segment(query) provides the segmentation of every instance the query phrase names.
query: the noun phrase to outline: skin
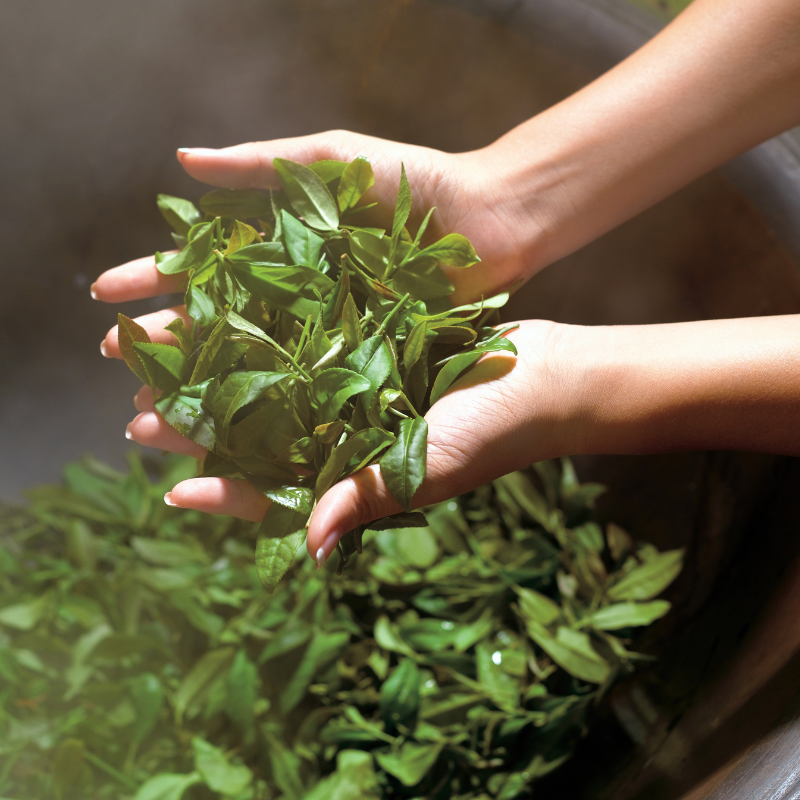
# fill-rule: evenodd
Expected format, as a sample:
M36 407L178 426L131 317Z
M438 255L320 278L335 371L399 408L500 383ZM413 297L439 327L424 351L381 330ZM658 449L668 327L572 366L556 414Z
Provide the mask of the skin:
M400 161L405 162L415 201L408 227L415 230L426 208L437 206L425 243L454 230L468 236L483 259L478 267L451 273L457 304L495 293L573 251L748 148L800 122L800 4L793 0L698 0L648 44L592 84L477 152L454 154L338 131L214 150L179 150L178 158L188 173L204 183L231 188L265 188L278 184L270 164L276 155L305 163L330 158L348 161L362 154L371 160L378 184L367 198L381 205L364 224L389 225ZM429 411L428 474L414 501L418 506L449 498L536 460L577 453L640 453L695 449L739 449L800 455L800 433L793 423L800 408L800 317L785 316L644 326L584 327L528 320L510 335L521 355L487 355ZM400 510L373 466L335 485L317 504L308 531L308 551L322 563L340 536L354 526ZM183 481L164 499L175 505L260 520L270 503L245 482L208 478ZM180 290L181 277L160 275L149 257L104 272L92 287L93 296L104 302L120 302ZM144 387L134 400L139 414L128 427L127 435L141 444L202 457L202 449L177 434L154 412L152 395ZM177 307L137 319L156 342L173 343L164 326L184 311ZM120 358L115 327L102 342L103 355Z

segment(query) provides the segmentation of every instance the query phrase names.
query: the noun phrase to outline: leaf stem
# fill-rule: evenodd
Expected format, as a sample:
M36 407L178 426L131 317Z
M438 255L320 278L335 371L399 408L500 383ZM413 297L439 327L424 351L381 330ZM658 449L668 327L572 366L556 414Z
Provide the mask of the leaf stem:
M93 765L127 787L129 789L134 790L139 786L136 782L95 755L87 750L83 755L86 761Z

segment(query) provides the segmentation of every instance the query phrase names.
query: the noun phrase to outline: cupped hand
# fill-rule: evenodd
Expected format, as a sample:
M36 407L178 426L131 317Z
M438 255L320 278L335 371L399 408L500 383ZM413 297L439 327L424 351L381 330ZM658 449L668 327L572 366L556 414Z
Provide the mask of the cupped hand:
M507 336L518 347L518 357L504 352L486 355L428 411L428 455L426 478L413 499L416 507L445 500L535 461L572 452L578 446L580 410L574 386L574 339L577 328L544 321L525 321ZM307 542L309 553L319 561L327 560L341 535L357 526L401 510L384 483L378 466L369 467L333 486L320 500L310 520ZM165 499L172 505L214 513L224 513L259 522L271 503L246 481L217 478L196 478L179 483ZM143 445L201 457L205 452L166 424L154 410L154 398L149 388L143 387L134 400L140 413L128 426L128 436ZM166 323L182 313L180 309L171 309L137 319L155 340ZM113 330L105 342L108 355L119 356Z

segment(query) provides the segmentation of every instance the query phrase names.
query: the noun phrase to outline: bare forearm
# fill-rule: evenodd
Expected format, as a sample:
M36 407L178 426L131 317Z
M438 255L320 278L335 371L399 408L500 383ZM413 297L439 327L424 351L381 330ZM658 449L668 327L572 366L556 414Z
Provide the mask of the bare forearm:
M580 404L577 451L597 453L636 453L707 449L735 449L800 455L800 316L769 317L640 326L571 329L566 338L579 356L572 362L578 365L571 374Z
M699 0L636 53L586 88L508 133L485 152L491 163L508 164L506 183L517 200L521 224L532 221L530 265L533 271L569 253L645 209L705 173L772 136L800 123L800 4L795 0Z

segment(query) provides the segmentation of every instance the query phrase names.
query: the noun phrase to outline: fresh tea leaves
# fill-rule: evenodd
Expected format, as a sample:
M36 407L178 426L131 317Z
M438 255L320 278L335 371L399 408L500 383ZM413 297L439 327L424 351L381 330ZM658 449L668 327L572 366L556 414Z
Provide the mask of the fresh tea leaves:
M135 800L204 798L322 800L507 800L529 796L534 782L568 760L613 681L649 657L632 651L631 636L668 612L669 602L653 598L678 574L683 554L637 543L617 525L599 526L591 509L601 486L579 483L569 460L536 464L451 501L414 512L385 519L363 534L366 551L341 578L307 558L292 564L314 496L309 486L267 490L274 503L258 533L250 522L164 506L163 494L195 472L193 459L172 456L146 466L133 454L126 475L90 459L66 466L64 485L35 488L25 509L0 504L0 753L0 797ZM290 371L254 371L224 397L253 396L256 404L285 383L262 377ZM369 428L339 443L341 420L316 434L339 452L359 438L391 433ZM266 596L258 579L275 589Z
M379 464L384 481L400 505L409 512L426 472L427 427L422 416L461 375L489 351L517 351L503 335L513 327L493 328L507 294L454 310L445 298L453 288L440 266L469 267L479 260L469 240L454 232L422 249L421 242L431 211L413 237L407 227L413 196L403 167L391 231L351 225L350 218L369 207L362 202L375 181L369 161L361 156L350 163L326 161L307 166L283 159L273 161L282 188L270 194L253 190L215 190L201 198L199 211L191 202L160 194L158 205L183 249L156 257L158 269L166 274L185 273L188 281L185 300L192 325L172 324L174 344L152 344L144 330L127 317L119 316L120 345L125 363L160 396L156 407L171 426L209 451L202 474L249 480L278 505L263 521L257 568L269 590L289 567L314 507L283 505L279 499L304 493L317 500L336 482L371 464ZM339 549L344 564L361 546L359 533ZM293 511L292 524L284 524L287 507Z

